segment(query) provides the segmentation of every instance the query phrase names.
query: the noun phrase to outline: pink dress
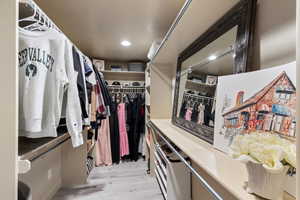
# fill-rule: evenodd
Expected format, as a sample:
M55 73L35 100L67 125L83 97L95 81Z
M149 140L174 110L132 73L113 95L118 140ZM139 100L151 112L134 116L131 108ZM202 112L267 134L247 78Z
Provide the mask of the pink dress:
M129 155L129 148L128 137L126 127L125 110L125 105L124 103L120 103L118 106L118 115L119 127L120 145L120 156L122 157L126 155Z
M192 109L190 108L188 108L185 115L185 120L190 121L191 121Z
M109 118L102 120L101 126L98 130L98 138L95 145L96 149L96 166L107 165L112 165L111 146L110 139L110 135Z

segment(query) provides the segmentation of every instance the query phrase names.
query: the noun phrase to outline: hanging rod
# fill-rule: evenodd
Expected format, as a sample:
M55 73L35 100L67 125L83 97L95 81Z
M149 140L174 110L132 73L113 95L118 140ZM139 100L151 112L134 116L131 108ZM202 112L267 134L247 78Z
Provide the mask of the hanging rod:
M197 68L198 70L206 66L207 65L216 61L223 57L232 53L235 51L234 46L230 45L232 46L227 47L224 51L218 51L213 54L215 58L211 59L210 56L203 59L199 62L192 65L188 67L188 69L182 71L180 75L181 76L188 74L192 72L194 68ZM233 58L234 60L234 57Z
M214 190L200 174L188 163L185 159L170 143L163 135L163 134L156 126L153 122L149 121L149 123L148 123L163 140L167 145L179 158L186 166L199 180L201 184L212 196L215 200L223 200L223 198Z
M27 4L32 7L33 6L35 6L38 11L47 18L47 19L52 25L56 30L62 34L64 34L65 38L75 47L77 51L81 53L81 54L85 56L79 48L67 37L66 36L61 30L48 16L37 4L34 0L19 0L19 3Z
M125 89L128 89L126 88L131 89L145 89L145 87L143 86L128 86L114 85L108 85L108 88Z
M184 95L184 97L189 97L201 99L205 99L214 100L214 98L212 97L203 96L194 94L190 94L185 92Z
M182 17L192 1L193 0L186 0L183 6L176 17L167 33L164 38L160 44L158 48L155 52L154 55L150 61L150 65L151 63L152 65L155 58L158 54L161 49L169 38L171 34L174 30Z

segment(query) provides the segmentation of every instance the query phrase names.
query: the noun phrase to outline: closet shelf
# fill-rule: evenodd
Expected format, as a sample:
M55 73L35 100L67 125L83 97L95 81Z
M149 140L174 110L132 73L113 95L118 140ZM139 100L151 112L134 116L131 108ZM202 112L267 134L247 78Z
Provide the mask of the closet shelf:
M216 87L216 85L211 85L204 83L194 81L190 80L187 80L186 82L186 86L187 88L192 87L200 87L198 86L205 87L215 89Z
M18 152L20 161L21 160L27 160L32 161L48 152L49 151L55 148L69 139L70 139L70 137L69 133L62 133L64 134L59 134L58 137L54 138L31 138L19 137L19 152Z
M224 153L217 150L213 148L213 146L200 139L185 131L177 127L172 124L170 119L154 119L150 121L169 139L197 164L200 167L204 170L214 179L218 182L231 193L239 199L244 200L257 200L261 198L250 194L246 191L245 187L245 183L248 177L245 165L238 161L234 160ZM287 193L284 194L284 200L295 200L295 198L291 196ZM234 175L238 173L238 176Z
M105 70L100 72L104 73L103 74L106 80L122 80L126 81L130 80L139 81L144 81L145 79L145 72L126 71L115 71Z

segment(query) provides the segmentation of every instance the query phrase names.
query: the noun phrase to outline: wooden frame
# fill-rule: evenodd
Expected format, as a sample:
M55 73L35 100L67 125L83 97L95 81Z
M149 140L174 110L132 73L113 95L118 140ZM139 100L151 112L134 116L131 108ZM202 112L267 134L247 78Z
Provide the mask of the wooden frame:
M247 71L248 67L252 59L252 51L251 53L253 38L255 17L257 0L241 0L231 9L219 20L214 24L203 34L198 38L191 44L182 52L180 54L177 61L177 65L176 82L175 89L173 110L172 119L173 124L212 144L213 142L213 136L214 132L213 128L206 126L197 124L177 117L178 102L180 81L181 71L181 66L184 61L202 49L225 33L231 29L235 26L238 26L236 42L235 43L235 55L234 62L235 64L233 69L234 73L241 73Z

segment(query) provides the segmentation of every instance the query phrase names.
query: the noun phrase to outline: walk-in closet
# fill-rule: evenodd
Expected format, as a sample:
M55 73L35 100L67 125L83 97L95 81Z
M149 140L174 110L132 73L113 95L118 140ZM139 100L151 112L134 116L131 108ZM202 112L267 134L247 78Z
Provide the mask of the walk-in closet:
M299 62L299 2L295 0L282 1L252 0L113 0L92 1L66 0L3 0L0 8L1 24L1 37L0 56L2 61L0 110L2 131L0 156L3 160L0 169L0 183L1 199L6 200L205 200L295 200L300 198L300 177L297 169L300 165L300 136L299 122L300 97L296 91L300 81Z

